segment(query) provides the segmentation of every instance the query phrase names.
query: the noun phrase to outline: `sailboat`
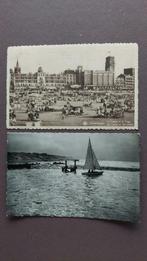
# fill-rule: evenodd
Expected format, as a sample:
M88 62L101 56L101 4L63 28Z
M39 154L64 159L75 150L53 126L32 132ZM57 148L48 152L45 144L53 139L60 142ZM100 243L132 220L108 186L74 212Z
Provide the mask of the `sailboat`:
M103 174L103 171L100 166L93 150L90 139L89 137L89 141L88 145L86 158L85 163L83 168L89 170L86 172L82 173L83 175L92 176L90 177L101 175Z

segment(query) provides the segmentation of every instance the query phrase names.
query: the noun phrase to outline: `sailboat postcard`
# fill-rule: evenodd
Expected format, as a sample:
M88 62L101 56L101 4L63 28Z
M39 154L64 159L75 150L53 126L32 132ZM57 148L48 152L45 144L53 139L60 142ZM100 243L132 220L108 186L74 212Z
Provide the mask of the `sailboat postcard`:
M7 127L11 129L107 129L138 129L138 45L134 43L107 43L103 44L75 44L35 46L20 46L8 47L7 70Z
M60 133L54 133L12 132L8 134L8 149L7 172L7 214L11 216L43 216L74 217L103 219L133 222L137 222L139 218L140 204L140 174L139 151L139 135L135 133Z

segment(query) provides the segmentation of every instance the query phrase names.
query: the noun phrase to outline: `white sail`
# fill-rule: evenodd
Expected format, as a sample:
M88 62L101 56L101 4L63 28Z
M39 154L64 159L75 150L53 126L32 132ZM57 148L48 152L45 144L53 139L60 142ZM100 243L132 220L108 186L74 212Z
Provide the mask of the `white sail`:
M94 151L93 151L90 139L89 140L87 152L86 159L84 167L84 169L94 170L96 169L100 169L100 166L95 155Z

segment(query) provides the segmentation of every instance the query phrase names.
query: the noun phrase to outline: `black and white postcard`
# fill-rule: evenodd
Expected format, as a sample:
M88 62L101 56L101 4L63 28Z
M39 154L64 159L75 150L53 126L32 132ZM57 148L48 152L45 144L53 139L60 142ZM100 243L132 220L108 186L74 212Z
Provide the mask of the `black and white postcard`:
M23 133L10 132L8 136L7 193L7 214L13 216L47 216L76 217L104 219L133 222L137 222L139 218L140 204L140 175L139 152L139 135L135 133L128 133L124 134L116 133L38 133L27 132Z
M31 129L35 129L39 128L44 129L138 129L138 47L136 43L112 44L79 44L40 46L20 46L8 48L7 67L7 128Z

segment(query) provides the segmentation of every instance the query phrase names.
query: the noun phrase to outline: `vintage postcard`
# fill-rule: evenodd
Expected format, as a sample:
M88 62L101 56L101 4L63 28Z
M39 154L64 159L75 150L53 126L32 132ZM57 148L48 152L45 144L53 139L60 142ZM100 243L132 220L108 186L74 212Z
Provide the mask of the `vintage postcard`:
M113 44L79 44L40 46L21 46L8 48L7 67L7 128L34 129L128 129L138 129L138 45L134 43Z
M46 216L77 217L116 220L131 222L137 222L139 218L140 200L140 174L139 151L139 135L135 133L128 133L124 134L116 133L48 133L36 133L30 132L20 133L12 132L8 134L8 153L7 186L7 214L14 216Z

